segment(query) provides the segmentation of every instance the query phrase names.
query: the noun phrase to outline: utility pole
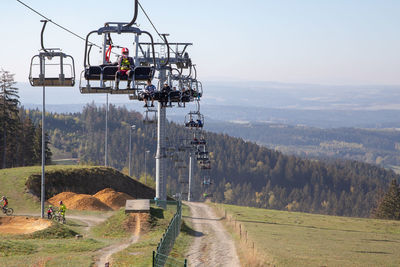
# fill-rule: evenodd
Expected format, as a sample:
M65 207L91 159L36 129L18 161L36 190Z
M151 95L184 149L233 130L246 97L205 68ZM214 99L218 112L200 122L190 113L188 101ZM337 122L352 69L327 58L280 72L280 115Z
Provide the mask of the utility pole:
M192 148L190 152L189 169L189 174L188 191L188 201L190 202L192 199L191 189L193 176L194 160L194 155L193 150Z
M106 95L106 108L105 113L106 111L105 120L105 164L104 164L107 168L108 164L108 92Z
M108 164L108 105L108 93L106 93L106 107L105 126L105 157L104 164L107 168ZM104 35L103 46L102 52L103 64L105 64L107 63L106 58L106 51L107 41L107 37L108 36ZM105 87L104 81L102 81L100 86L103 87Z
M132 170L131 166L132 158L132 129L133 131L136 127L136 125L132 125L131 127L130 125L130 129L129 146L129 157L128 168L129 176L132 177Z
M42 168L41 183L41 218L44 218L45 210L44 204L45 200L45 83L43 82L42 103L42 147L41 145L42 153L42 163L41 170ZM41 69L40 71L40 75L43 79L44 82L45 76L45 57L41 55L40 60Z
M148 150L146 150L145 153L145 183L147 186L147 155L148 155L150 151Z

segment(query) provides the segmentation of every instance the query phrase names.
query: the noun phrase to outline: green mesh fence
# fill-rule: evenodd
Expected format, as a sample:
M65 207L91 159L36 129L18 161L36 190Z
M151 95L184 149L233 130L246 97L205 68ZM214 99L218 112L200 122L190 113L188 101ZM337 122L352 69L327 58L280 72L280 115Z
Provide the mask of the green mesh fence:
M176 203L177 207L177 210L174 216L170 222L157 247L156 251L153 251L153 267L174 266L187 266L187 260L182 261L168 256L174 245L176 238L180 232L181 221L182 215L182 205L181 201L163 201L167 203L161 203L161 201L156 201L155 203L160 206L165 206L168 204Z

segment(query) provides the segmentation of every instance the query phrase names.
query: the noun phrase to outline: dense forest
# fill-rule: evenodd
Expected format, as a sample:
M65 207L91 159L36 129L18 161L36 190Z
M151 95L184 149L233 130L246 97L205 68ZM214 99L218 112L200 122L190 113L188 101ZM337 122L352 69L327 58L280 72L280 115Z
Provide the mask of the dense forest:
M392 172L373 165L354 161L334 160L329 161L307 160L298 157L285 155L280 152L268 149L259 145L226 135L207 132L206 137L212 161L212 168L210 173L213 183L210 187L213 201L266 208L350 216L368 217L392 179L400 179ZM72 157L78 157L81 163L99 165L104 164L105 108L90 104L85 107L82 113L68 114L46 114L47 125L52 144L56 150L70 153ZM146 170L150 175L155 173L155 162L154 157L156 146L155 133L156 125L143 124L141 113L109 105L109 120L108 161L110 166L126 171L128 164L130 125L136 125L136 129L132 131L133 173L137 178ZM191 132L180 125L169 123L167 128L168 146L177 148L182 141L191 137ZM173 160L170 160L167 168L168 178L168 189L171 194L180 191L178 177L183 175L175 167ZM202 183L204 174L198 167L195 171L195 184L193 189L194 199L201 199L203 190ZM34 123L39 122L41 115L39 111L26 112ZM150 151L146 167L145 160L146 150Z
M1 88L0 100L0 169L14 167L35 165L41 163L41 157L42 131L40 123L33 123L29 116L29 112L20 107L20 104L18 94L18 89L13 85L15 84L13 75L6 71L0 70L0 90ZM47 135L46 138L46 145L45 147L46 163L50 165L52 153L49 148L49 140Z
M263 123L242 123L244 124L222 122L208 124L208 129L217 132L222 132L232 136L244 138L283 152L286 154L291 154L311 158L335 158L356 160L388 167L400 166L400 131L397 129L370 129L348 128L334 128L326 129L304 126L297 126L281 124Z

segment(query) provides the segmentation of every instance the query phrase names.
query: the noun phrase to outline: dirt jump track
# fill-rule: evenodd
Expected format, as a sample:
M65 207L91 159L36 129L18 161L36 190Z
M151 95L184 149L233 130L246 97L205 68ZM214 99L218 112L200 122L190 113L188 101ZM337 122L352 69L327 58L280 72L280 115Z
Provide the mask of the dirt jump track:
M0 217L0 234L29 234L41 230L48 228L51 224L51 221L45 219L37 218L22 216L13 216L11 217Z

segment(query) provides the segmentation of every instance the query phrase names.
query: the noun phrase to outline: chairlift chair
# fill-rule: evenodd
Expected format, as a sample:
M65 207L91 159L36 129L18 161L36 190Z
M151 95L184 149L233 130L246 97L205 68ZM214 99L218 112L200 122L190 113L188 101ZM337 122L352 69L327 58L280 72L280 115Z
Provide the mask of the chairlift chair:
M204 117L203 115L196 111L197 112L189 112L185 117L185 127L191 129L202 129L204 125Z
M39 86L58 87L73 87L75 84L75 65L73 57L64 53L58 48L44 48L43 37L46 25L48 21L46 20L40 20L44 23L42 28L41 35L41 51L39 54L32 57L30 66L29 79L30 84L35 87ZM50 74L50 77L46 77L47 70L52 66L56 67L60 71L57 71L58 75ZM55 63L47 63L47 59L48 61L54 60ZM36 69L39 68L39 71Z
M133 70L132 88L134 88L136 83L144 82L148 79L152 79L154 75L156 62L155 60L154 43L152 35L148 32L132 26L136 22L138 7L138 1L135 1L135 12L134 17L130 23L122 22L106 22L103 27L92 31L87 34L85 42L84 63L84 70L81 74L80 90L82 94L89 93L100 93L123 94L135 94L136 90L135 89L128 89L114 90L112 86L116 74L118 70L118 66L114 63L109 63L107 59L107 40L109 40L113 34L134 35L134 41L137 45L139 42L139 36L143 34L148 35L151 41L152 46L153 66L144 66L135 62L135 66ZM94 34L101 35L104 39L102 50L103 52L102 60L103 64L99 65L90 65L90 55L92 44L88 39ZM93 85L92 81L100 82L98 86ZM86 81L86 85L82 85L82 76ZM130 77L124 76L120 80L126 80ZM106 82L110 82L107 87ZM132 58L137 58L137 54L136 56Z
M144 113L143 116L143 123L146 124L152 124L157 123L157 111L158 110L154 109L147 108Z
M203 161L199 162L200 166L201 169L204 170L210 170L211 168L211 161L209 160L205 161Z

